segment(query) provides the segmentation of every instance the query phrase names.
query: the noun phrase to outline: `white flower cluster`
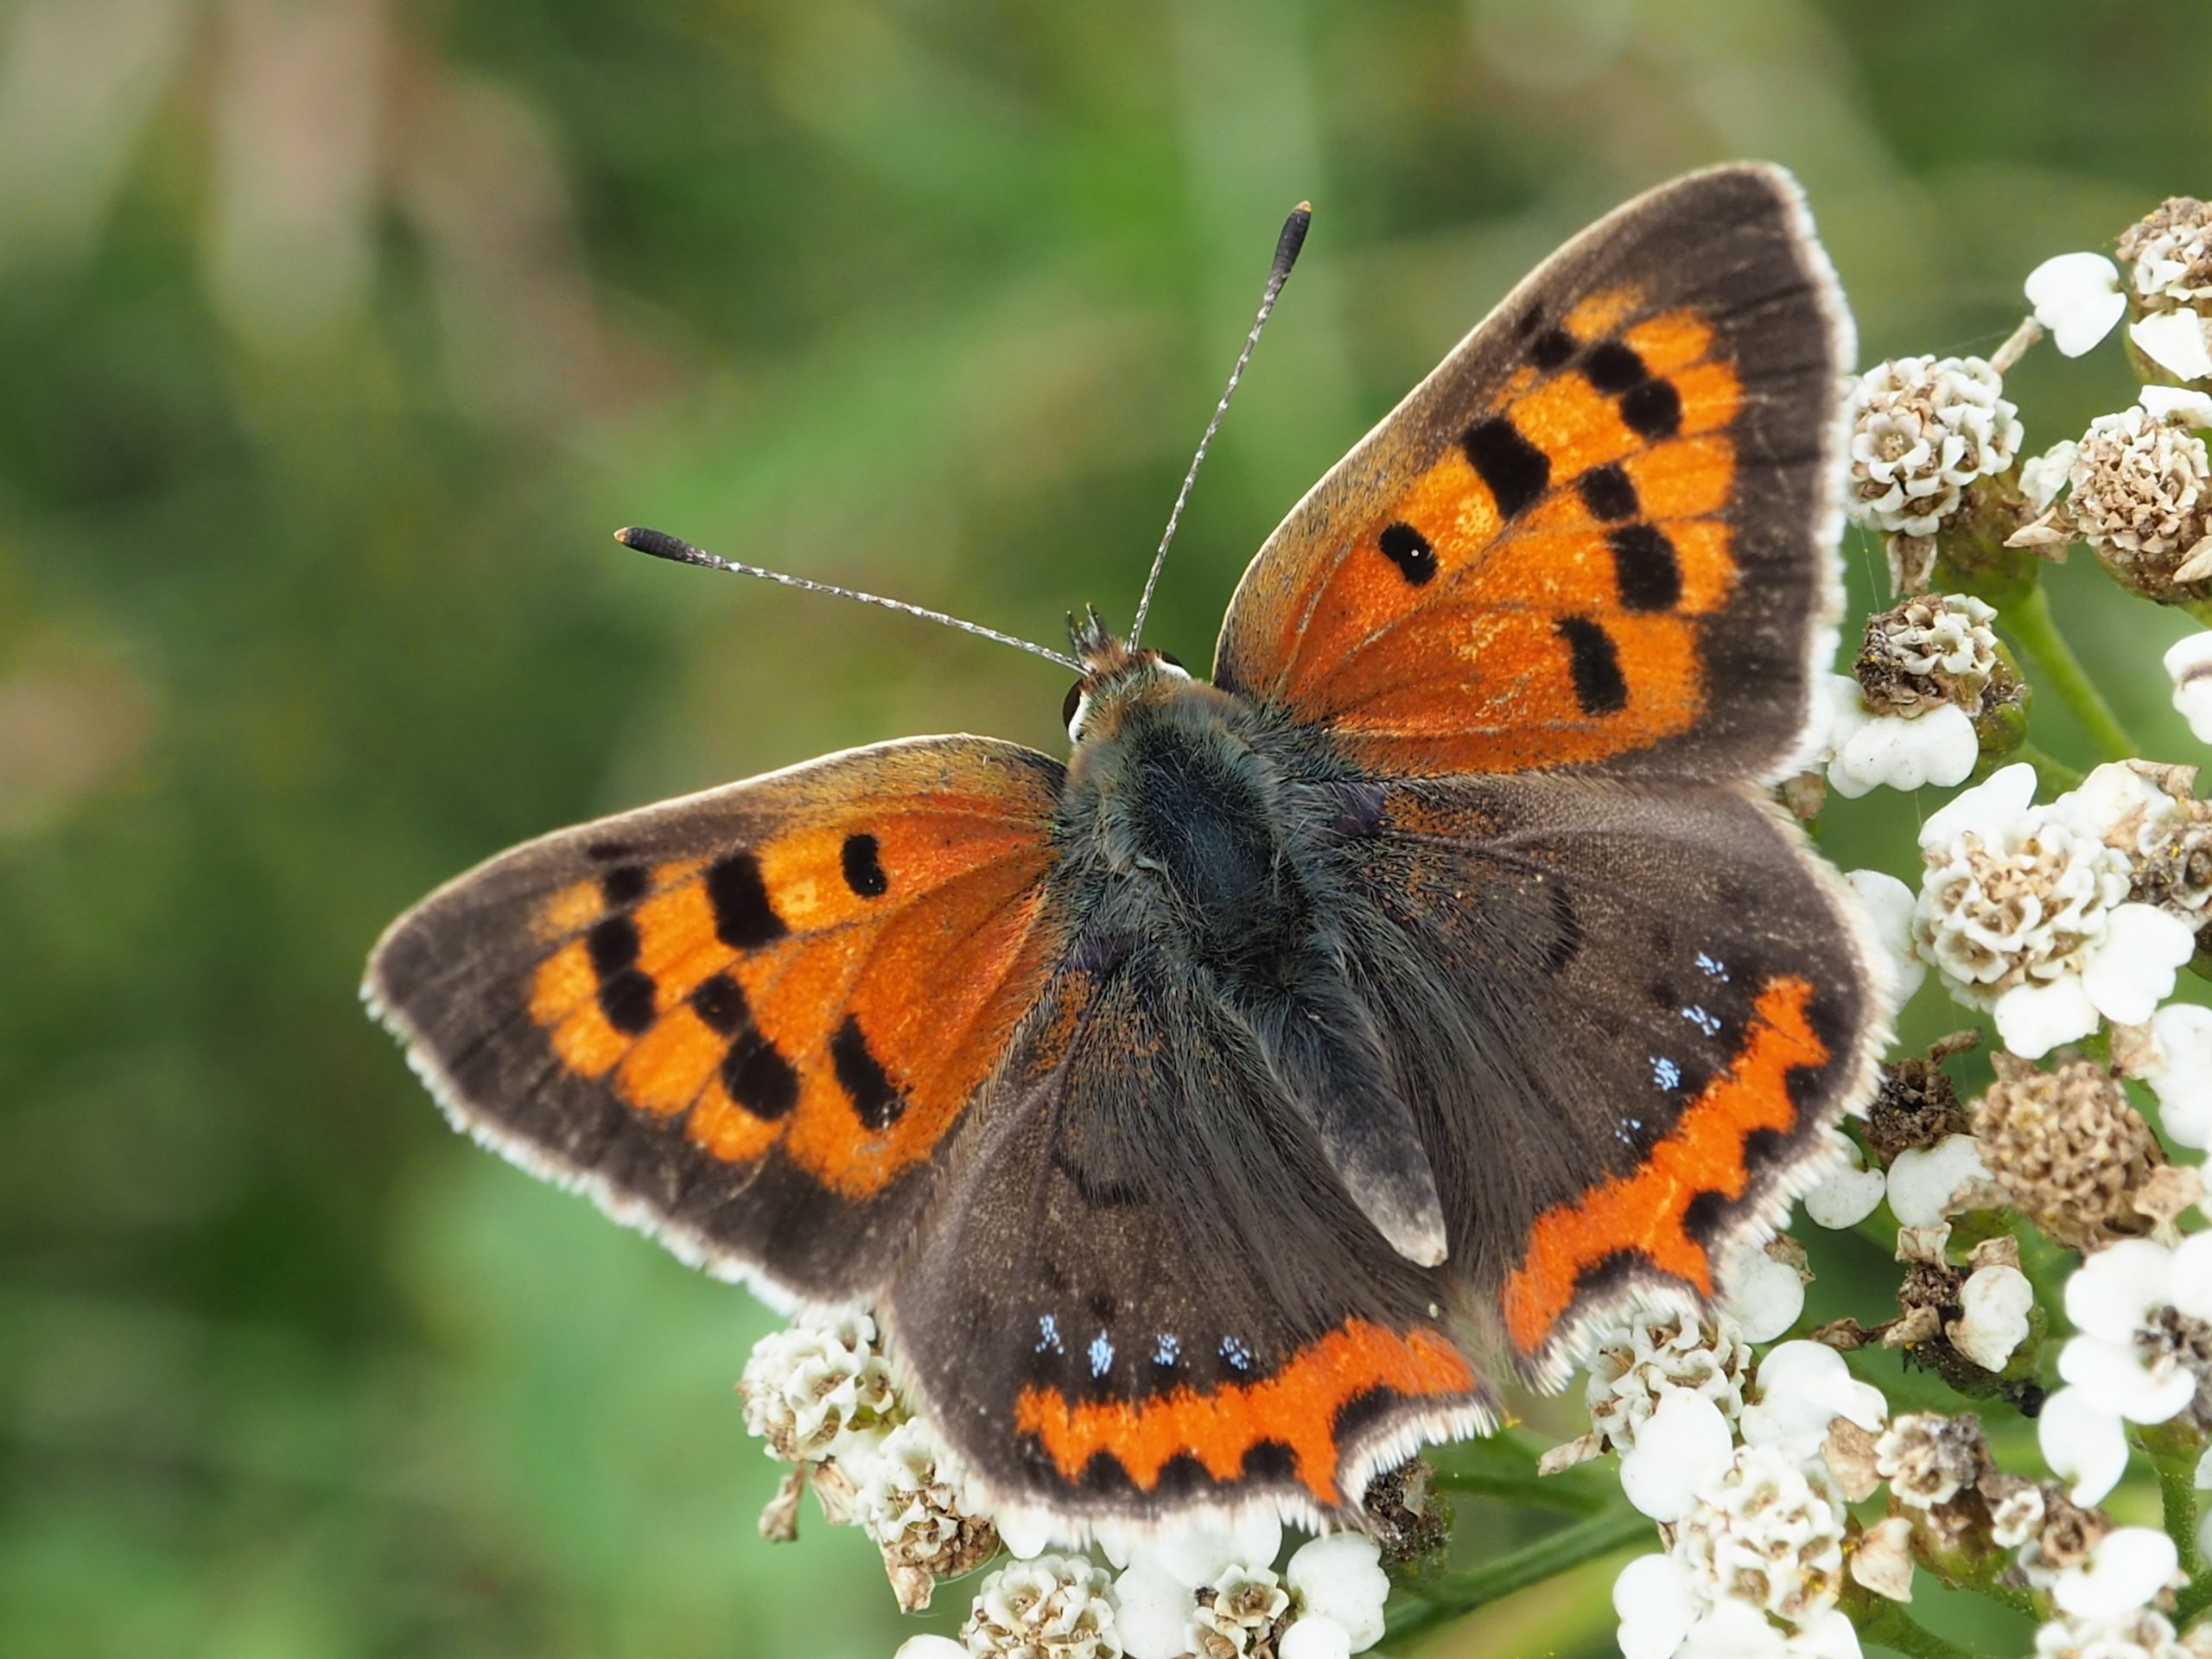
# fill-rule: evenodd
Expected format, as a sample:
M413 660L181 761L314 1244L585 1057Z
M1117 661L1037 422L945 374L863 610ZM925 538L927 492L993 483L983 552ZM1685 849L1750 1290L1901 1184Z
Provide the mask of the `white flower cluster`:
M2212 208L2192 198L2171 198L2122 236L2117 251L2129 264L2130 283L2143 315L2130 331L2138 348L2178 379L2198 380L2212 375Z
M1882 1428L1887 1406L1878 1390L1853 1379L1839 1354L1814 1342L1779 1344L1760 1362L1752 1398L1734 1426L1714 1399L1691 1389L1665 1389L1620 1463L1623 1488L1630 1503L1668 1530L1668 1549L1630 1562L1615 1583L1614 1600L1624 1659L1718 1659L1724 1655L1853 1659L1860 1651L1856 1630L1839 1608L1848 1515L1845 1493L1822 1450L1839 1418L1870 1435Z
M2170 1620L2151 1605L2157 1595L2182 1583L2175 1543L2163 1532L2143 1527L2123 1527L2107 1532L2090 1550L2088 1560L2056 1573L2028 1572L2030 1580L2049 1589L2057 1613L2040 1627L2036 1637L2036 1659L2201 1659L2212 1649L2212 1627L2201 1625L2178 1638Z
M2126 1470L2128 1454L2125 1424L2162 1424L2183 1414L2197 1427L2212 1427L2212 1235L2200 1232L2171 1247L2149 1238L2120 1240L2090 1255L2067 1282L2064 1306L2077 1332L2061 1350L2058 1371L2067 1385L2051 1394L2038 1421L2039 1440L2053 1471L2071 1480L2074 1502L2094 1504L2111 1491Z
M1884 362L1860 377L1849 395L1851 474L1846 505L1855 520L1891 535L1929 537L1960 506L1967 486L2012 467L2023 433L2015 406L2002 397L2002 378L1991 364L1979 358L1937 358L1923 355Z
M2132 298L2140 315L2127 331L2134 347L2159 369L2183 382L2212 377L2212 210L2192 198L2172 198L2121 237L2117 251L2128 266L2126 279L2105 255L2087 251L2059 255L2041 264L2028 277L2025 290L2037 321L2051 330L2059 350L2067 356L2082 356L2100 343L2126 313Z
M1957 797L1923 824L1920 838L1925 868L1915 917L1916 946L1960 1002L1993 1011L1999 1035L2011 1052L2032 1058L2092 1033L2102 1020L2141 1025L2174 989L2175 972L2195 951L2193 929L2157 905L2131 900L2137 861L2108 839L2117 826L2112 814L2125 791L2100 781L2114 768L2101 768L2084 786L2044 807L2034 806L2032 768L2015 764Z
M1180 1656L1244 1655L1265 1635L1280 1659L1339 1659L1370 1647L1382 1637L1389 1584L1375 1541L1358 1534L1335 1534L1315 1539L1296 1549L1280 1574L1270 1567L1281 1546L1281 1526L1270 1516L1253 1514L1230 1528L1192 1524L1166 1528L1147 1542L1109 1553L1125 1564L1114 1586L1122 1650L1131 1659L1180 1659Z
M2154 385L2143 388L2134 406L2094 419L2079 441L2065 441L2022 467L2022 488L2042 515L2009 537L2008 545L2053 551L2076 539L2087 542L2110 574L2127 589L2166 603L2195 601L2212 582L2212 463L2196 429L2212 426L2212 395Z
M749 1432L766 1440L768 1455L792 1464L819 1461L858 1451L887 1424L897 1407L891 1374L878 1348L874 1321L866 1313L848 1313L827 1324L798 1324L765 1337L754 1346L739 1384Z

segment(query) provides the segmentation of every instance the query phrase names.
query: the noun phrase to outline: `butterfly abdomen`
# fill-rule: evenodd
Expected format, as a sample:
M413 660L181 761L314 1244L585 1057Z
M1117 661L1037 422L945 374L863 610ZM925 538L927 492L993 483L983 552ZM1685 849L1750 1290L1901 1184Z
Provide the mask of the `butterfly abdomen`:
M1070 773L1070 806L1078 845L1101 869L1109 895L1096 912L1117 942L1141 942L1129 970L1179 978L1230 1014L1250 1042L1271 1090L1312 1128L1325 1160L1348 1196L1395 1250L1421 1265L1435 1265L1445 1255L1445 1230L1432 1171L1411 1110L1396 1084L1374 1022L1340 971L1337 906L1325 846L1346 832L1336 793L1304 775L1314 756L1300 753L1249 706L1209 687L1184 683L1160 688L1115 711L1109 734L1086 740Z

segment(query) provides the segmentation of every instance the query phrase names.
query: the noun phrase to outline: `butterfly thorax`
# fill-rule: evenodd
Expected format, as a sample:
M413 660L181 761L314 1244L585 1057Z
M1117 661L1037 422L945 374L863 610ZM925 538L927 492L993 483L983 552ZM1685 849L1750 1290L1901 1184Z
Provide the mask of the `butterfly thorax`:
M1432 1265L1445 1255L1445 1229L1425 1148L1378 1040L1374 1020L1344 976L1338 847L1373 828L1377 805L1371 785L1345 773L1321 744L1244 697L1198 681L1151 652L1135 652L1086 686L1057 827L1070 912L1087 918L1071 956L1096 973L1128 975L1167 1004L1192 993L1230 1016L1249 1052L1286 1103L1313 1126L1325 1159L1376 1230L1410 1260Z
M1318 918L1300 812L1249 705L1164 663L1141 664L1090 696L1070 767L1061 821L1072 845L1103 885L1142 914L1148 934L1174 944L1196 963L1232 982L1270 986L1298 972L1313 944Z

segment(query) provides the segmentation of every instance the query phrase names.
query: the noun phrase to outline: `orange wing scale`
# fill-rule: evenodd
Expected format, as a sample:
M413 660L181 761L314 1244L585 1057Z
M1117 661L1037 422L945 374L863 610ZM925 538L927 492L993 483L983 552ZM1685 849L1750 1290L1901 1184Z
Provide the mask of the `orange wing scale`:
M1716 331L1690 308L1674 308L1608 334L1641 301L1632 289L1592 295L1571 312L1566 327L1575 348L1617 340L1680 404L1679 419L1657 440L1636 429L1618 388L1602 388L1585 365L1543 377L1524 366L1491 404L1544 469L1541 493L1510 513L1465 449L1456 442L1281 606L1272 660L1283 664L1274 693L1297 717L1328 724L1352 755L1389 771L1416 743L1425 769L1497 772L1596 760L1688 731L1705 706L1698 623L1728 607L1738 577L1724 513L1734 486L1736 456L1725 430L1738 412L1743 390L1733 366L1716 352ZM1417 533L1433 572L1412 583L1387 550L1384 536ZM1655 533L1660 568L1637 588L1620 540ZM1604 470L1631 512L1601 514L1605 494L1577 485Z
M747 950L723 940L703 859L654 865L628 917L635 936L633 965L652 983L652 1023L632 1036L610 1020L588 931L618 912L595 881L579 882L552 895L537 917L541 938L568 936L536 969L529 1010L569 1071L610 1084L632 1109L661 1119L685 1116L686 1135L712 1157L752 1162L776 1147L826 1186L847 1198L868 1197L928 1156L1006 1046L1046 968L1051 931L1042 925L1043 882L1052 855L1035 822L1007 817L1004 804L941 798L868 819L809 823L752 849L778 934ZM790 1104L772 1112L734 1098L722 1074L734 1042L726 1014L717 1024L714 995L725 978L724 1005L744 1009L751 1036L793 1074ZM877 874L857 888L846 868L849 845L864 833Z

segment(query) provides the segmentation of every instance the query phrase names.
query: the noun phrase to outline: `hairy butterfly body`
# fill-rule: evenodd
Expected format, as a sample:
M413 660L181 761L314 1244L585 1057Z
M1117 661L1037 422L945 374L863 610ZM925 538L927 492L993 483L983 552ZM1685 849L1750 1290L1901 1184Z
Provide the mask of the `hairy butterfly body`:
M366 992L458 1122L524 1164L577 1186L688 1257L793 1300L874 1308L907 1389L991 1502L1048 1515L1065 1529L1260 1503L1297 1517L1355 1519L1369 1478L1421 1445L1486 1427L1500 1368L1555 1386L1589 1323L1633 1298L1703 1299L1726 1251L1764 1236L1835 1148L1834 1121L1870 1090L1887 988L1847 890L1759 791L1800 760L1833 601L1840 464L1835 380L1851 356L1848 320L1792 182L1773 168L1732 166L1663 186L1592 227L1532 275L1303 501L1257 556L1226 616L1211 685L1089 621L1077 629L1070 761L973 736L883 744L542 838L461 877L394 924L372 960Z

